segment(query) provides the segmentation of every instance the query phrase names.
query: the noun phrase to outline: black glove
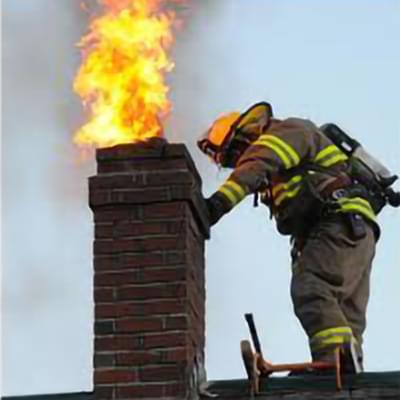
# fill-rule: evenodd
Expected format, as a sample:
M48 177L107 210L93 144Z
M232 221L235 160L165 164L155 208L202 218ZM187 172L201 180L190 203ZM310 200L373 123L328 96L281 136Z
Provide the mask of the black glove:
M386 200L384 196L378 195L374 195L376 196L369 196L368 199L369 202L376 215L378 215L386 204Z
M386 191L388 202L392 207L400 207L400 192L395 192L392 188L388 188Z
M206 199L206 204L208 212L209 223L211 227L218 222L222 216L228 212L231 208L224 196L217 192L213 195L210 198Z

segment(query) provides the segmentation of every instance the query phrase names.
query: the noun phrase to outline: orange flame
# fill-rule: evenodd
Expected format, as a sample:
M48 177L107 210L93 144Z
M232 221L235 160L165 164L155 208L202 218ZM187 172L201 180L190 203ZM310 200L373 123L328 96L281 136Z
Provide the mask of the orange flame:
M104 147L143 140L155 136L162 136L161 120L167 116L171 108L167 95L169 90L165 82L165 74L173 69L174 65L166 53L173 43L172 27L176 21L176 13L160 10L166 0L101 0L105 12L91 22L89 31L77 45L82 49L83 61L74 82L74 90L81 96L83 104L89 113L89 119L75 135L74 140L78 145Z

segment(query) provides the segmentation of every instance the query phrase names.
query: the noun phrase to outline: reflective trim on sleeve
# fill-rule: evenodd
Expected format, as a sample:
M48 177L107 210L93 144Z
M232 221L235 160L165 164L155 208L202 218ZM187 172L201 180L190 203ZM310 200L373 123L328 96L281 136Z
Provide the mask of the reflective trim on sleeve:
M295 197L301 189L303 177L301 175L297 175L292 177L289 181L285 183L281 183L273 187L272 193L274 200L274 205L278 206L286 199Z
M286 169L289 169L296 166L300 163L300 158L298 154L291 146L281 139L275 136L271 135L261 135L258 140L254 142L254 145L258 145L262 146L267 147L274 151L283 163Z
M282 183L280 183L276 185L272 188L272 192L273 196L276 196L280 191L290 189L297 183L301 181L303 179L301 175L294 175L289 181Z
M348 159L347 155L342 152L336 145L329 145L319 152L314 159L315 162L320 165L324 167L329 167L337 163L342 161L346 161Z
M286 199L292 198L296 196L299 192L301 188L301 184L298 186L290 191L285 191L280 194L274 201L275 206L278 206Z
M351 328L347 326L341 326L327 329L317 332L310 340L310 347L312 352L317 351L322 349L325 347L329 347L332 345L337 345L345 343L350 343L354 340L353 333Z
M224 195L230 202L232 207L239 203L246 195L247 193L245 189L237 183L231 180L228 180L217 190Z
M354 198L342 198L338 199L338 203L340 204L340 208L337 212L344 212L351 213L351 212L360 214L373 221L375 221L376 217L372 207L368 201L360 197L356 197Z
M329 145L320 151L316 156L314 160L315 161L317 162L326 157L331 155L331 154L336 152L339 150L337 146L335 145Z
M341 153L331 157L325 160L320 163L323 167L329 167L339 162L345 161L349 159L348 158L345 154Z

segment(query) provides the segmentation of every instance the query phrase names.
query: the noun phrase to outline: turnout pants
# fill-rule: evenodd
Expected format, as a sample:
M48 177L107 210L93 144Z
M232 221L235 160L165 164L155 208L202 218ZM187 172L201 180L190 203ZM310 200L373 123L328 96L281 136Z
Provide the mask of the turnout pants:
M365 236L355 240L347 215L339 214L319 222L305 238L299 238L302 244L295 253L293 259L293 271L291 287L291 294L295 312L308 336L312 356L314 360L325 360L332 356L333 350L337 345L345 343L353 343L361 362L362 356L362 338L366 325L366 310L369 297L370 275L372 261L375 253L375 238L373 230L369 224L365 223Z

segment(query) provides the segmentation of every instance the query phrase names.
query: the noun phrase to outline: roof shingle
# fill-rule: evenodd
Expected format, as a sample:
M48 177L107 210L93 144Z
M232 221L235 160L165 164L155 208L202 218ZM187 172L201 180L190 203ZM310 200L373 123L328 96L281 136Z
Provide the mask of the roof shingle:
M336 392L335 380L335 376L313 376L273 377L261 380L260 393L257 399L262 400L319 400L323 399L344 400L376 400L380 399L391 400L400 400L400 372L396 372L362 373L357 375L345 377L343 390ZM230 399L241 400L250 399L248 388L248 382L245 380L230 380L226 381L218 381L210 382L207 390L212 393L218 395L217 400L226 400Z
M334 376L273 377L261 380L260 395L255 399L260 400L320 400L324 399L341 400L400 400L400 371L393 372L382 372L366 373L345 377L344 382L344 389L336 392L335 385L335 380ZM244 380L221 380L209 382L207 390L211 393L218 395L217 400L249 400L248 382ZM4 400L94 400L94 393L71 393L69 394L39 395L27 396L3 397Z

